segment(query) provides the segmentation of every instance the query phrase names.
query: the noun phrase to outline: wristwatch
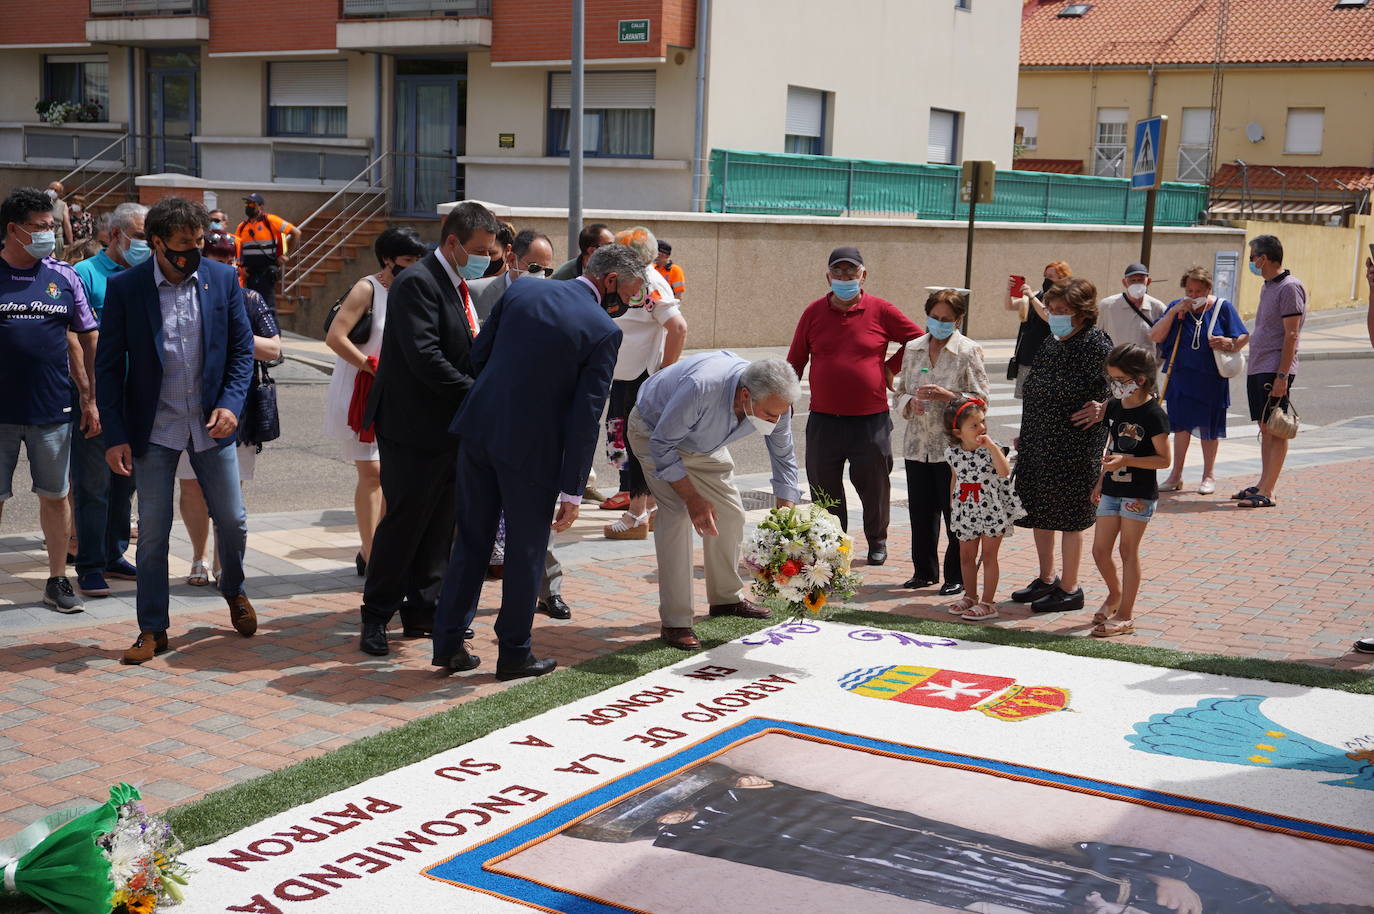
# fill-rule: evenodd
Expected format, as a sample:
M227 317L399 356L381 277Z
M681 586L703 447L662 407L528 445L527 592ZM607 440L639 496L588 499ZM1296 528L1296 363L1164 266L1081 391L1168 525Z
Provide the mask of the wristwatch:
M1276 379L1280 378L1287 379L1290 375L1286 372L1276 372Z

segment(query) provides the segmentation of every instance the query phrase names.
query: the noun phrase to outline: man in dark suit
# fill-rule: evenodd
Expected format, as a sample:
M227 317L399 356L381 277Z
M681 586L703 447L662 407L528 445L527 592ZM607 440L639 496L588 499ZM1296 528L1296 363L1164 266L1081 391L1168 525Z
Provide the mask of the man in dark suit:
M442 223L440 248L400 273L390 289L378 370L367 408L367 419L375 424L386 513L376 529L363 595L360 650L378 657L389 653L385 628L399 609L405 635L422 638L432 629L434 609L452 541L455 512L453 478L456 443L448 428L475 380L469 353L480 326L466 282L484 275L498 226L492 214L480 204L465 202L455 206Z
M600 419L607 397L622 334L606 311L621 312L644 285L644 265L635 250L610 244L594 252L580 278L564 283L522 281L514 284L499 301L472 354L479 379L451 428L460 440L456 488L463 511L434 626L434 664L453 672L474 669L480 661L462 643L474 617L500 514L504 510L506 535L502 603L494 628L500 643L495 676L502 680L542 675L557 666L553 659L535 659L530 650L532 620L551 526L561 533L575 521L600 433Z
M218 585L229 606L231 625L243 636L252 636L258 627L255 612L243 589L246 516L241 496L235 440L253 369L253 337L235 269L200 257L209 217L202 204L170 196L147 210L144 228L155 257L109 278L96 358L97 393L109 467L120 476L136 475L139 512L136 608L140 635L122 657L125 664L140 664L169 649L168 545L173 515L174 479L181 453L186 451L215 523L222 570Z

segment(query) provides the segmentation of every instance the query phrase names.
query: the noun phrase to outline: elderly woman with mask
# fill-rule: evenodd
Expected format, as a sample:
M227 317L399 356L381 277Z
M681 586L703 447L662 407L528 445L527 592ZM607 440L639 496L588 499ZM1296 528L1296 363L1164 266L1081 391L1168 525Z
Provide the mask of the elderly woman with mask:
M1040 575L1011 598L1018 603L1031 603L1035 613L1082 609L1085 597L1077 581L1085 530L1096 524L1092 492L1101 474L1107 430L1100 422L1108 395L1104 364L1113 344L1105 332L1097 328L1097 291L1090 281L1075 279L1055 284L1043 297L1051 337L1041 346L1026 382L1015 486L1028 515L1015 523L1033 529ZM1062 572L1055 577L1055 532L1062 533Z
M941 596L958 595L963 589L958 540L950 533L951 499L951 469L944 456L948 443L943 427L944 404L961 396L989 400L989 385L981 347L956 329L967 311L967 296L948 287L930 294L925 304L927 334L906 343L900 375L895 386L903 415L907 420L904 448L914 572L904 587L923 588L942 580ZM939 531L943 517L947 542L943 562L943 577L938 556Z

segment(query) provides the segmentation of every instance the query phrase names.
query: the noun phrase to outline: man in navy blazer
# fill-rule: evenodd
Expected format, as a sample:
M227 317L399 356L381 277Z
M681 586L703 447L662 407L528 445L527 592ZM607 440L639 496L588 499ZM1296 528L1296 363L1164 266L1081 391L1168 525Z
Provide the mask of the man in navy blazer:
M619 312L643 288L645 266L632 248L611 244L595 251L581 276L571 282L521 281L513 284L497 304L471 352L477 379L450 428L459 440L456 476L460 512L455 543L435 619L433 664L454 672L474 669L480 661L463 645L462 632L471 626L502 511L506 533L502 601L495 628L499 643L496 677L503 680L542 675L557 666L553 659L535 659L530 650L532 622L550 530L566 531L576 519L600 434L600 423L622 335L606 308Z
M136 608L140 634L121 659L127 664L140 664L169 649L168 545L172 522L175 473L182 450L187 452L216 527L222 571L217 585L229 606L231 626L243 636L252 636L258 627L255 612L243 589L246 516L241 496L235 445L238 418L243 412L253 368L253 337L235 269L200 257L210 219L202 204L171 196L148 209L144 228L155 256L109 279L96 362L97 396L105 437L107 462L116 474L135 477L139 509Z

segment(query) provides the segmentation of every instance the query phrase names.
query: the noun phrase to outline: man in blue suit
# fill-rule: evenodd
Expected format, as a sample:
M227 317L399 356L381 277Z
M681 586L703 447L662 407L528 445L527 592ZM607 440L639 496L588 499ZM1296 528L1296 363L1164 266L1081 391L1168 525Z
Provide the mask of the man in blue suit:
M222 569L218 587L229 605L231 626L243 636L253 636L258 625L254 609L243 591L246 518L239 485L235 443L238 418L243 412L253 367L253 339L235 269L200 257L209 218L203 205L172 196L148 209L144 228L155 256L109 279L96 359L97 397L107 446L106 461L117 475L135 475L139 509L136 608L140 634L121 659L126 664L140 664L167 650L169 621L168 556L176 468L182 451L186 451L216 526Z
M500 643L495 676L501 680L543 675L556 667L554 659L535 659L530 650L532 620L542 576L551 520L554 531L566 531L576 519L600 433L600 419L608 394L622 334L607 312L621 313L644 285L644 265L633 248L611 244L596 250L580 277L568 282L524 281L514 283L497 304L473 347L471 360L478 377L450 428L459 441L456 496L461 507L455 544L435 618L433 665L455 672L473 669L480 663L461 640L473 619L502 510L506 533L502 602L494 628Z

